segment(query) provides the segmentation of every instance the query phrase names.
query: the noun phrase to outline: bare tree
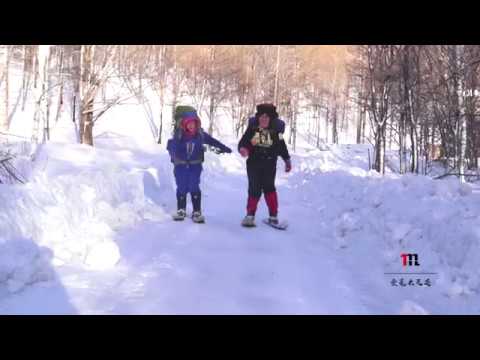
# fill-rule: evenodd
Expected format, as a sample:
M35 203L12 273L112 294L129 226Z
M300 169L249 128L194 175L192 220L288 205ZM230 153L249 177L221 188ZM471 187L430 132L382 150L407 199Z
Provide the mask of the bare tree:
M0 50L0 94L1 98L0 105L0 131L8 131L9 125L9 74L10 52L10 46L4 45Z
M395 51L394 46L386 45L373 46L369 45L361 48L365 60L367 79L367 90L366 95L369 100L367 111L369 111L369 119L373 122L373 126L375 138L375 152L374 169L381 173L385 173L385 158L386 130L387 120L390 114L390 105L392 89L396 74L394 65L395 63Z
M114 71L114 59L116 46L81 45L81 52L80 96L79 107L80 116L79 121L79 132L80 142L93 146L93 127L96 121L109 109L120 102L120 98L116 97L107 103L96 107L95 99L101 88L105 85L108 78Z
M47 97L47 82L48 60L50 55L51 47L50 45L39 45L37 53L37 63L35 76L38 82L37 86L34 90L35 100L35 110L33 122L32 143L37 144L46 142L46 132L45 132L47 120L46 119Z

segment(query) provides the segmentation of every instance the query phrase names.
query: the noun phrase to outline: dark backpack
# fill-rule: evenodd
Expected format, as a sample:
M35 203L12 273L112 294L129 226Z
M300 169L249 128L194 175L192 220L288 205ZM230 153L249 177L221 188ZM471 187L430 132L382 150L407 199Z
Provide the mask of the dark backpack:
M285 122L282 120L278 118L276 118L270 121L274 121L272 122L274 123L270 125L270 127L278 132L283 134L285 130ZM251 117L250 119L249 117L248 127L258 127L258 119L257 121L256 117Z

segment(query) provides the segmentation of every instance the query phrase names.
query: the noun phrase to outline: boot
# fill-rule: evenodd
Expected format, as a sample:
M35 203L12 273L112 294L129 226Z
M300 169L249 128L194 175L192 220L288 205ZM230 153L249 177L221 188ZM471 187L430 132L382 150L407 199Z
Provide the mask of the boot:
M178 194L177 192L177 210L182 210L186 212L186 194Z
M196 223L203 223L205 222L205 218L204 217L201 213L200 211L194 211L192 214L192 220Z
M192 220L197 223L201 223L205 222L204 216L201 213L201 192L199 191L200 192L191 193L192 206L193 206Z
M183 221L185 219L186 215L186 211L183 209L179 209L175 215L173 215L174 220L177 221Z
M254 219L255 221L255 217L252 215L246 215L241 224L242 226L247 227L255 227L256 225Z
M186 195L177 193L177 210L176 214L173 215L173 219L176 221L182 221L185 219L186 215Z
M194 192L196 193L191 193L191 198L193 210L193 212L201 212L201 192Z
M268 223L275 225L278 225L279 223L277 216L269 216L268 221Z

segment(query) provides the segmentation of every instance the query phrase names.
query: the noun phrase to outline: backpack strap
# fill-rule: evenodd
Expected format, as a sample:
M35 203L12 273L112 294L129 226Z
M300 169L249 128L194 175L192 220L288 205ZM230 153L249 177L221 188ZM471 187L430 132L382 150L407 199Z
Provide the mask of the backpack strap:
M181 140L183 134L183 130L181 128L177 128L175 131L175 135L179 141L180 140Z
M285 122L279 118L277 118L276 121L275 127L276 131L280 133L284 133L285 129Z

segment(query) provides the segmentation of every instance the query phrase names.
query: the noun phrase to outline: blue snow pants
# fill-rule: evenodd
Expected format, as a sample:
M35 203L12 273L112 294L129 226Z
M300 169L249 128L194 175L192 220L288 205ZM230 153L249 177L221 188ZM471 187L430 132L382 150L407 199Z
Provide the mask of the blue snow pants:
M176 182L177 188L177 196L182 195L184 196L188 193L194 194L196 193L200 193L200 180L202 169L202 164L188 164L190 165L183 164L179 164L174 166L174 174Z

